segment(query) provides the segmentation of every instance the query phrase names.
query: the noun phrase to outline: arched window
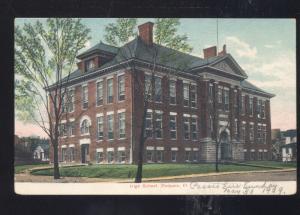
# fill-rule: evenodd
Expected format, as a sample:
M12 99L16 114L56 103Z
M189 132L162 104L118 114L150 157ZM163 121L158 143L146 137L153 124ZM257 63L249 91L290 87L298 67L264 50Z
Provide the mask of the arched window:
M86 119L84 119L81 124L81 134L89 134L89 128L90 124L88 120Z

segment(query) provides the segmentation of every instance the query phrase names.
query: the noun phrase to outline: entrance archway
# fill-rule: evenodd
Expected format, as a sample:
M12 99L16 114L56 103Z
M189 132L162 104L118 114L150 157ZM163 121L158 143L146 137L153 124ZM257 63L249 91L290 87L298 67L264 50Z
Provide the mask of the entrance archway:
M232 158L231 147L228 133L225 130L220 133L220 146L221 156L221 160L230 160Z

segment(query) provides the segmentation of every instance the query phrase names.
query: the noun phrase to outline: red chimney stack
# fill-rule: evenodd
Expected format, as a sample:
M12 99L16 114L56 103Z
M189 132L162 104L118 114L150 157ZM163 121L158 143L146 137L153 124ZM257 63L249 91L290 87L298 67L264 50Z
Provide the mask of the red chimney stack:
M216 46L213 46L205 49L203 49L204 57L205 59L208 58L212 57L217 56L217 50Z
M144 42L148 45L152 45L153 43L153 27L154 23L150 22L148 22L138 26L139 34L139 35L143 42Z

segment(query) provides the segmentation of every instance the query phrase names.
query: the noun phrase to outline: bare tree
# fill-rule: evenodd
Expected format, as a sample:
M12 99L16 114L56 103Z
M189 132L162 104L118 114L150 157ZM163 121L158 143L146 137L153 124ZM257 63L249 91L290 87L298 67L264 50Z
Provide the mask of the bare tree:
M54 179L59 179L60 177L58 161L59 125L64 113L63 103L67 92L67 84L74 66L75 60L78 53L85 45L88 39L89 30L82 24L80 19L68 19L55 18L46 20L45 24L38 21L34 24L25 23L22 29L16 25L15 34L15 72L16 76L15 83L15 96L16 114L17 118L23 121L29 121L33 122L41 128L49 138L53 148L54 162Z

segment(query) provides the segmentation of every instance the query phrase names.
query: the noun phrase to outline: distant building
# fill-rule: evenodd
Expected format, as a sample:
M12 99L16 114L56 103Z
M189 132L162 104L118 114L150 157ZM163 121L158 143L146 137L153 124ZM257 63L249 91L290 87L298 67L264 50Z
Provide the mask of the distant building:
M47 153L48 151L44 146L44 148L40 145L38 145L35 149L33 153L33 157L35 160L48 161L49 159L49 153Z
M285 144L288 144L297 142L297 131L294 129L290 130L285 131L283 135L285 140Z
M32 137L21 137L21 138L16 135L15 136L15 144L14 142L15 148L15 163L18 164L26 164L40 162L49 160L49 140L44 138L36 137L30 136Z
M295 142L291 143L289 143L284 145L281 147L282 159L283 162L287 162L296 161L297 155L297 143Z

